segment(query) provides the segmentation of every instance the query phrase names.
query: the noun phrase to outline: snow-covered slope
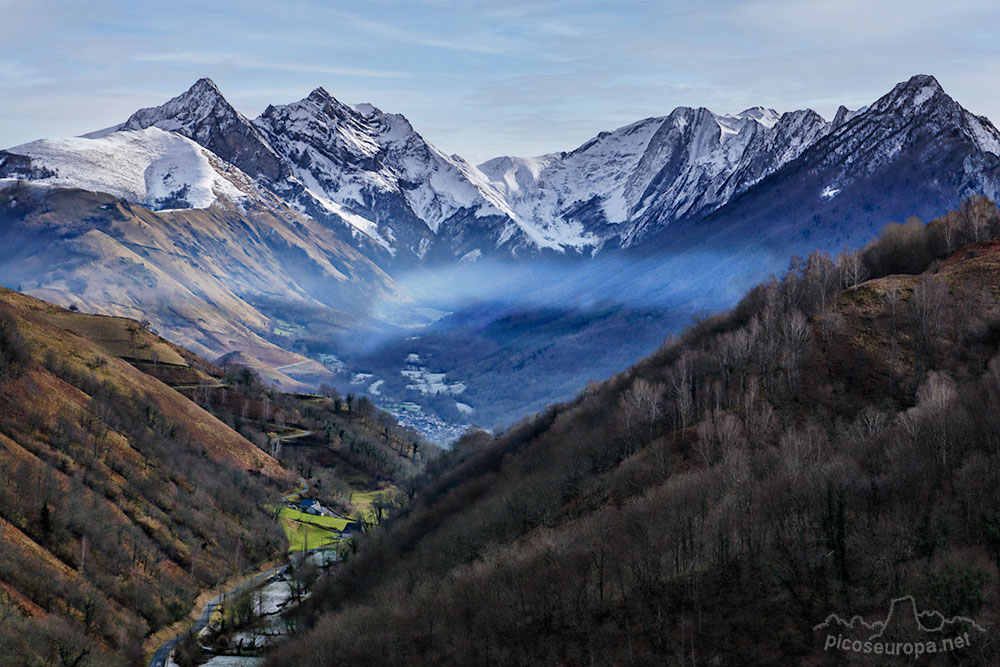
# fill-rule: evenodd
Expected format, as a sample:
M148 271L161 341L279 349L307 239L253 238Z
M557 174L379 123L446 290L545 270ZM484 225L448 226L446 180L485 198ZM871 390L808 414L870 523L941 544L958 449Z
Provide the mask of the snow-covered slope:
M7 177L22 175L14 165L16 155L30 158L29 172L35 173L35 181L53 186L72 187L107 193L154 210L184 208L207 208L221 196L232 202L241 202L247 194L234 184L235 179L246 181L244 176L190 139L154 127L145 130L115 132L99 138L83 138L45 139L14 147L0 154L0 173ZM12 163L6 170L4 166L8 160Z
M543 221L574 220L603 239L616 235L626 244L636 238L647 220L655 219L658 224L712 210L797 156L831 126L811 110L778 115L774 110L755 107L734 115L718 115L706 109L680 107L667 116L647 119L600 135L570 153L551 154L537 158L495 158L479 167L511 202L520 217Z
M663 122L664 118L654 118L637 122L609 133L603 133L571 153L556 153L533 158L500 157L487 162L479 167L498 190L506 196L521 217L547 224L556 224L572 207L599 197L607 223L619 223L626 219L631 205L624 193L652 137Z

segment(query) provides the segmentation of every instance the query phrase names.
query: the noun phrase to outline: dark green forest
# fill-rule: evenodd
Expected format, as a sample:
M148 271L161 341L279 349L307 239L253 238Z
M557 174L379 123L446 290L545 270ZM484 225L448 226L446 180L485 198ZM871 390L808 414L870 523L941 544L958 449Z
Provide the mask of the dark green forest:
M820 253L793 259L787 272L755 287L729 312L703 318L632 368L498 434L470 432L426 470L412 503L365 538L336 574L321 581L301 620L312 629L275 650L267 665L608 665L883 664L886 658L824 650L824 633L813 630L833 613L880 620L894 598L912 595L920 609L973 618L985 631L974 630L964 651L923 657L923 664L997 664L1000 659L1000 296L1000 219L992 201L975 199L927 225L916 219L888 226L867 247L832 258Z

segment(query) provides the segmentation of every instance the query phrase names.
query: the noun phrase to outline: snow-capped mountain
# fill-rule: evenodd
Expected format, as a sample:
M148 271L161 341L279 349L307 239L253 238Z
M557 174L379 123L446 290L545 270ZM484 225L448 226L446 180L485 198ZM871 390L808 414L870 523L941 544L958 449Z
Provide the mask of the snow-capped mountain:
M517 247L533 243L539 246L556 246L556 241L520 222L505 200L488 184L479 172L460 158L447 156L422 138L402 115L385 113L370 105L347 106L320 87L298 103L269 107L253 123L291 167L294 175L307 189L296 202L309 212L310 199L333 214L346 215L347 219L394 254L404 251L422 259L429 254L458 257L468 252L504 246Z
M1000 134L987 118L973 115L945 93L933 76L917 76L899 84L861 113L839 114L828 130L797 157L707 216L687 218L659 232L652 247L683 246L729 247L750 243L769 248L782 257L817 248L829 250L862 245L889 221L901 221L913 215L928 220L958 206L965 197L979 195L1000 199Z
M116 136L154 128L193 140L216 157L216 172L228 163L250 176L259 191L272 193L285 203L321 222L365 255L389 271L413 265L475 259L483 255L529 256L544 250L583 256L604 248L636 246L673 224L700 220L762 193L786 170L800 170L805 163L821 182L820 209L835 198L838 208L854 210L852 226L866 233L876 220L864 218L870 203L855 202L844 188L852 178L876 177L927 133L968 138L968 142L939 141L933 149L940 160L946 146L962 164L963 186L957 190L941 189L932 214L941 212L978 187L984 195L993 192L982 173L998 150L997 132L987 119L973 116L948 97L932 77L916 76L870 106L851 111L842 106L829 122L810 109L783 113L761 107L724 115L702 108L679 107L666 116L646 119L598 136L572 151L531 158L499 157L475 167L458 156L448 156L427 142L402 115L383 112L370 104L345 105L320 87L298 102L270 107L252 121L234 109L210 80L204 79L163 105L140 110L122 124L88 136L111 143L105 150L126 149L137 142ZM137 182L130 184L129 199L151 205L171 201L159 184L139 199ZM166 161L177 191L191 180L190 193L204 192L203 176L180 177L181 168ZM54 153L73 146L38 145L31 149L52 163ZM28 175L22 158L9 157L6 170ZM941 183L940 174L911 175L920 182ZM99 183L80 178L76 184L97 189ZM34 169L46 161L33 159Z
M140 110L113 131L155 127L188 137L249 174L292 206L345 233L365 253L386 265L407 264L429 258L452 259L502 248L511 253L519 249L562 248L564 238L522 221L479 171L457 156L447 156L422 138L402 115L385 113L370 105L347 106L320 88L296 103L269 107L252 122L233 108L209 79L201 79L186 92L160 106Z
M598 136L570 153L551 154L537 158L495 158L479 167L512 203L521 218L574 221L603 240L615 235L627 246L653 221L661 225L683 217L693 217L715 209L794 158L831 128L815 111L800 111L779 115L774 110L756 107L734 115L718 115L706 109L681 107L664 117L647 119Z
M816 222L833 206L841 213L830 229L809 231L856 242L896 213L894 207L870 201L875 191L895 192L893 179L903 179L912 187L899 195L914 213L930 216L944 211L969 194L996 195L995 162L1000 149L1000 135L988 120L969 113L943 92L934 77L915 76L869 106L851 111L842 106L829 122L810 109L783 113L759 106L726 116L701 108L679 107L666 116L646 119L598 136L572 151L533 158L499 157L475 167L432 146L401 115L384 112L368 104L346 105L320 87L299 102L269 107L253 121L238 113L209 79L201 79L186 92L160 106L140 110L120 125L76 139L34 142L0 155L0 175L103 191L152 208L206 207L219 195L227 200L274 198L322 223L381 267L391 271L412 265L470 260L487 254L529 256L544 250L584 256L600 249L641 245L651 235L663 239L697 221L738 209L774 197L775 184L806 179L807 190L781 189L785 202L768 205L769 225L762 235L791 226L788 216L805 215ZM850 184L871 181L864 192Z
M708 110L680 107L664 117L647 119L597 136L573 151L532 158L498 157L479 166L522 219L541 221L574 221L606 243L629 246L676 221L702 219L760 184L764 178L801 160L819 170L829 170L827 198L835 196L846 179L859 177L862 163L868 175L891 163L917 136L953 130L970 140L965 146L951 145L965 158L998 153L997 131L987 119L974 116L945 95L933 77L915 76L869 107L852 111L842 106L830 122L809 109L779 114L773 110L755 107L734 115L719 115ZM969 177L990 192L987 182L974 176L978 167L968 166ZM831 154L825 147L836 141L841 147Z
M851 118L837 127L824 142L819 142L802 162L816 169L830 169L833 178L828 187L838 191L851 182L875 174L895 161L905 152L921 144L930 143L927 148L941 155L958 149L975 160L976 154L1000 156L1000 132L984 117L978 117L963 108L946 93L932 76L915 76L906 82L900 83L863 113ZM976 180L975 170L971 163L963 170L968 178Z
M209 78L202 78L185 92L159 106L141 109L122 124L85 136L100 137L123 131L156 128L189 138L252 177L260 188L274 193L300 210L308 211L320 218L342 237L367 255L384 259L385 249L374 235L366 235L364 225L346 211L336 212L319 205L303 185L292 173L292 168L284 158L277 154L255 124L234 108Z

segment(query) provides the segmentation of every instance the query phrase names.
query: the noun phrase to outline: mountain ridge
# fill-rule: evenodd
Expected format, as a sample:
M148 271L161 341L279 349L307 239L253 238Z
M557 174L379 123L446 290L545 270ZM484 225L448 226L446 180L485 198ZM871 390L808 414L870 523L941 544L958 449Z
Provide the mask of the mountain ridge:
M401 114L386 113L370 104L345 105L320 86L298 102L269 106L253 121L238 112L209 78L201 78L185 92L159 106L140 109L120 125L91 135L94 139L154 127L189 138L237 168L292 207L319 220L377 264L393 272L409 266L489 256L514 257L548 252L583 256L608 248L636 246L675 223L702 220L733 204L773 175L807 162L813 170L827 170L826 199L840 195L839 204L864 209L846 198L839 184L863 162L866 175L892 168L898 155L916 140L910 125L935 122L969 140L948 144L958 157L979 161L965 170L980 190L989 190L988 180L976 171L987 155L1000 156L1000 134L988 119L971 114L946 94L932 75L914 75L868 106L853 111L841 106L829 122L810 109L782 113L756 106L735 114L718 114L704 108L678 107L665 116L647 118L598 135L572 150L530 158L497 157L474 167L458 156L447 156L424 139ZM6 174L27 176L47 168L42 158L18 170L8 165ZM936 215L957 201L940 201ZM839 141L839 150L831 152L825 147ZM961 192L989 196L996 192Z

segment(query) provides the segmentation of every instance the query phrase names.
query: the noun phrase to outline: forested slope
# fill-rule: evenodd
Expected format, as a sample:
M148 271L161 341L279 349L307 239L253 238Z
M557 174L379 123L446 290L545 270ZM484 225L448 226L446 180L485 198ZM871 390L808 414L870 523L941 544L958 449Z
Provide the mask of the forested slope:
M912 595L919 609L972 618L971 648L921 659L927 664L998 664L1000 656L1000 319L1000 219L992 202L976 200L926 226L918 220L886 227L880 239L859 252L794 260L786 275L752 289L733 311L702 320L635 367L496 436L469 434L437 463L409 507L362 543L359 552L318 589L306 620L313 629L275 652L269 665L450 665L831 664L884 662L886 657L824 649L824 632L813 630L834 614L884 620L894 598Z
M185 616L199 591L284 551L286 540L269 504L295 481L273 458L181 394L119 357L201 377L194 355L170 345L133 320L77 314L8 290L0 292L0 663L14 665L109 665L142 663L142 642L147 633Z

